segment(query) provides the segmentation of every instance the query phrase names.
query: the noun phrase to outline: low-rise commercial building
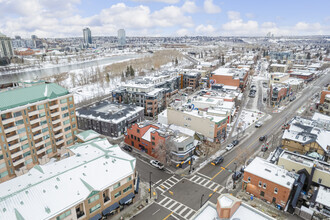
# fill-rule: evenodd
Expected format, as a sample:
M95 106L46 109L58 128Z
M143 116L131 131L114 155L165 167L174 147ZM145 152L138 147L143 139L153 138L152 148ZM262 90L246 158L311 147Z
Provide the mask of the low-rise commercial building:
M287 71L288 67L288 65L286 64L271 64L269 68L269 72L280 72L285 73Z
M127 128L133 124L144 120L144 108L136 106L123 104L119 103L113 103L109 101L102 101L97 103L77 109L78 128L84 130L93 130L101 134L106 135L112 137L119 137L127 131Z
M273 106L280 106L285 99L290 95L290 85L287 84L273 83L270 88L270 105Z
M65 159L45 165L37 165L26 174L1 184L0 187L1 206L0 219L23 219L28 220L37 219L89 219L98 220L107 215L114 212L119 212L120 207L133 202L135 196L134 189L136 159L121 150L118 145L111 145L107 139L97 138L85 143L75 145L67 148L72 156Z
M4 181L16 176L24 173L35 165L46 163L51 157L58 156L64 152L66 147L72 145L77 131L75 108L73 97L67 90L56 84L50 83L38 83L36 84L25 84L24 87L20 87L0 92L0 144L1 148L0 157L0 181Z
M242 186L245 191L254 196L275 204L283 208L287 205L292 188L295 181L294 174L290 173L286 170L276 165L270 163L261 158L257 157L244 169L244 174Z
M246 85L248 77L248 71L244 69L232 68L219 68L217 69L211 73L210 82L211 85L221 84L229 86L233 86L238 88L242 90L246 87Z
M275 83L281 83L289 79L290 75L288 73L278 72L273 72L275 73L271 73L270 84Z
M314 72L312 72L308 70L299 70L297 71L291 71L290 73L290 77L303 79L304 80L307 82L313 80L314 76L315 76Z

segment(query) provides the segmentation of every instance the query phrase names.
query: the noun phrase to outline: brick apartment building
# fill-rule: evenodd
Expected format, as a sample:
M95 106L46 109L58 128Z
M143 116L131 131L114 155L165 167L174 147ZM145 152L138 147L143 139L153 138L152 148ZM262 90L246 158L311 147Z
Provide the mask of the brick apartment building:
M197 72L185 72L180 74L181 78L181 89L186 88L191 88L193 90L200 86L199 85L201 78L201 73Z
M277 106L281 105L282 101L286 99L290 94L291 88L290 90L290 85L286 84L273 83L270 87L270 104L273 106Z
M183 128L179 130L173 130L167 127L163 127L162 125L158 124L152 124L148 121L134 124L127 130L127 134L125 134L125 140L124 140L126 144L144 152L151 156L157 159L162 160L165 158L158 158L164 156L164 152L168 153L170 156L167 158L171 160L171 164L175 166L183 161L187 161L191 155L195 147L193 134L195 133L191 131L185 132ZM163 151L160 151L159 146L165 146L167 149ZM170 142L171 146L166 145Z
M0 145L2 150L0 152L0 181L4 181L24 173L35 165L46 163L52 157L57 156L65 152L66 147L72 145L77 129L75 107L73 97L67 90L56 84L50 83L38 83L40 84L23 85L26 87L20 87L0 92Z
M305 80L305 82L307 82L313 80L315 75L314 73L307 70L300 70L298 71L290 71L290 77L297 78Z
M217 69L211 73L210 82L211 85L219 84L223 84L223 85L236 87L241 89L243 91L246 86L246 85L248 77L248 71L244 69L224 68L219 68Z
M270 163L261 158L257 157L244 169L244 174L242 186L245 191L250 194L258 198L263 199L269 202L277 205L283 208L285 207L287 203L292 189L295 181L294 175L276 165Z

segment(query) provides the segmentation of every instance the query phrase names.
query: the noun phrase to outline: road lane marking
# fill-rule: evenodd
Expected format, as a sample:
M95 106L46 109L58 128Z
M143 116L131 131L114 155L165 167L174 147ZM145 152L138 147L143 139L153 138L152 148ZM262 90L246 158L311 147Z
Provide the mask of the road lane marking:
M198 172L195 174L197 174L205 178L210 179L210 177Z
M173 213L173 210L169 215L164 218L163 220L165 220L170 217Z
M159 208L157 211L152 214L153 215L154 215L161 210Z
M154 185L157 185L163 180L162 179L158 180L155 184L154 182Z
M240 152L237 156L230 161L225 167L226 168L234 161L240 156L244 153L252 146L258 141L258 137L256 140L247 147L246 148L245 150ZM266 134L277 125L279 121L283 119L283 117L280 117L274 124L274 126L272 126L265 131L262 136ZM224 170L222 168L218 173L213 176L210 180L212 180L217 176Z

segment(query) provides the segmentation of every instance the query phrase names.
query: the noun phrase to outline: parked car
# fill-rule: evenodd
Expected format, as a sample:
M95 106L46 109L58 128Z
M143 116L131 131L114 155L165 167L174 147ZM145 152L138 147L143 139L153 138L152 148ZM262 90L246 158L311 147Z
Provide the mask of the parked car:
M260 128L263 124L263 123L259 121L255 123L255 127L258 128Z
M234 146L233 144L228 144L226 148L227 151L231 150Z
M221 164L222 163L224 159L223 156L218 156L220 157L215 158L212 163L215 165Z
M158 161L156 160L152 160L151 159L150 164L157 168L161 170L164 169L164 165Z
M239 171L237 171L233 173L232 177L234 181L238 180L240 177L241 179L242 173Z
M289 100L290 100L290 102L295 100L296 98L296 96L291 96Z
M239 141L237 140L235 140L231 143L235 146L238 145Z
M124 145L122 148L127 151L130 152L132 152L132 147L128 146L129 145Z
M263 135L265 136L261 136L259 139L259 141L262 141L267 140L267 135Z

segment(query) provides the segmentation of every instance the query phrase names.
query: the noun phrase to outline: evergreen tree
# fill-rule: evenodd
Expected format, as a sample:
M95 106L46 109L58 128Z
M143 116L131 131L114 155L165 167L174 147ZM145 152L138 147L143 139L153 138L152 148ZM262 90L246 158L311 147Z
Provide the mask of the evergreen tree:
M309 51L307 54L307 59L311 59L311 55Z
M178 64L178 59L176 57L175 62L175 66L179 65Z
M320 55L319 60L321 61L323 57L321 56L323 55Z
M135 76L135 72L131 65L130 64L129 71L131 76Z

